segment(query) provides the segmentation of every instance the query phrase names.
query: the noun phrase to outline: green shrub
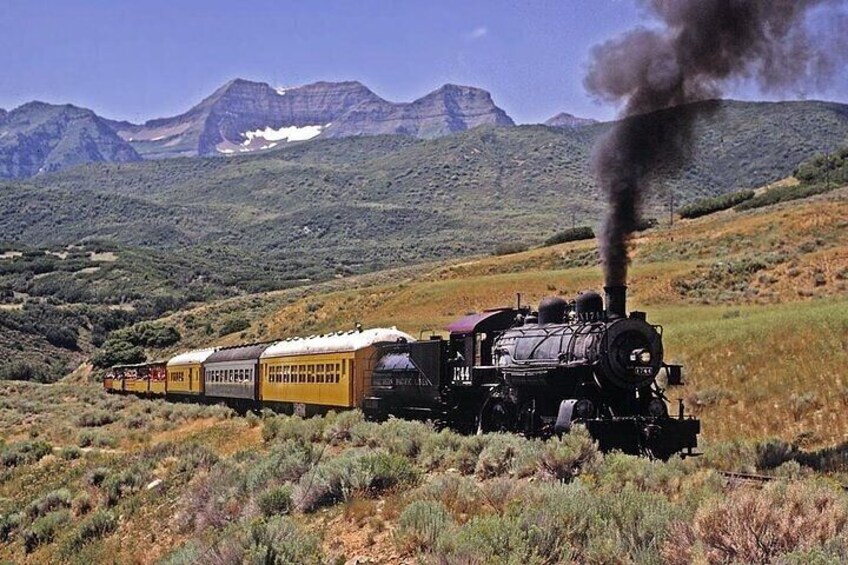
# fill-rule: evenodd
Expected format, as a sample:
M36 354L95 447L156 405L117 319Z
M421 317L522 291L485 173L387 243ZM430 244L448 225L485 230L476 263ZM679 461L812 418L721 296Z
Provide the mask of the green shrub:
M275 482L296 481L306 472L311 469L317 458L315 450L311 444L303 441L290 439L274 445L267 455L249 465L245 479L247 487L250 491L258 490L267 485Z
M451 473L435 475L428 481L418 487L412 494L413 499L440 503L455 515L459 516L473 514L479 512L481 508L485 506L485 496L475 480L466 476L460 476Z
M139 490L147 481L144 471L137 468L133 467L119 472L111 473L103 480L100 486L106 497L106 502L107 506L114 506L122 498L130 494Z
M77 418L77 425L81 427L98 427L113 423L116 419L116 415L110 412L103 410L96 410L94 411L85 412Z
M38 518L25 530L22 533L23 540L26 553L30 553L36 549L39 545L52 542L57 534L70 519L70 512L64 508L63 510L53 511Z
M219 330L218 335L222 337L227 335L244 331L250 327L250 321L242 317L236 317L228 319L224 322Z
M453 521L445 507L440 502L432 501L414 501L405 508L399 517L394 535L395 541L403 552L425 552L434 549L438 538L447 529L453 528Z
M60 452L60 456L64 459L69 461L79 459L82 455L82 451L78 447L74 446L67 446L62 448Z
M801 163L794 172L794 176L803 184L825 184L829 183L837 185L845 184L848 180L848 147L843 147L831 154L817 154Z
M30 520L34 520L54 511L70 507L71 503L71 493L66 489L60 489L51 492L31 502L25 509L25 514Z
M359 410L343 411L331 418L328 413L327 418L331 421L324 433L325 440L335 444L352 440L352 430L357 426L364 422L364 414Z
M52 452L52 446L44 441L21 441L4 446L0 452L0 465L7 468L37 462L48 454Z
M104 510L98 510L91 514L81 522L77 528L72 532L67 541L65 548L67 553L76 553L87 544L103 537L114 531L117 527L117 521L112 513Z
M375 494L400 485L413 486L420 480L420 474L407 458L396 454L386 453L378 453L364 456L361 460L361 465L367 470L369 477L367 488L370 493Z
M451 430L444 429L436 433L430 433L421 442L417 459L418 464L428 471L432 471L440 469L447 470L457 459L457 455L463 447L465 437ZM475 452L472 467L476 464L477 455Z
M681 507L672 504L661 494L640 491L629 486L611 491L591 491L578 481L568 484L549 484L528 495L526 502L514 507L511 514L520 520L523 529L535 536L534 544L549 554L568 550L571 554L570 561L584 563L660 563L660 550L670 534L671 526L685 516Z
M270 488L259 496L258 503L261 512L266 516L271 516L277 514L285 514L289 513L292 507L292 489L290 485L283 485Z
M85 477L84 481L87 485L96 487L100 487L103 483L110 473L109 469L105 467L96 467L88 472Z
M295 563L305 565L319 565L325 562L319 538L305 531L289 518L284 516L276 516L265 521L261 521L247 526L231 538L218 546L211 557L213 562L261 563L268 565L287 565Z
M10 514L0 514L0 542L8 542L11 538L13 533L21 524L21 515L17 513L12 513Z
M694 219L706 215L731 208L747 200L753 199L756 193L752 190L741 190L741 191L729 193L715 197L697 200L679 209L679 213L682 218Z
M137 346L155 348L162 348L174 345L180 341L181 337L179 332L175 327L156 322L143 322L117 332L114 334L120 339L124 339Z
M302 476L294 489L293 498L298 509L307 512L312 511L319 507L350 499L353 494L358 493L373 495L399 485L414 485L419 479L418 473L408 460L396 454L370 453L363 454L355 451L350 451L320 463L311 471Z
M596 444L584 427L576 425L571 431L558 438L554 438L545 443L539 463L540 474L544 477L560 481L569 481L581 473L592 470L600 464L602 457L597 448Z
M433 427L422 422L390 418L389 420L371 428L374 434L373 443L391 453L414 459L419 455L424 439L435 433Z
M501 256L520 253L528 250L529 248L527 244L519 242L508 242L504 243L498 244L492 252L492 255L497 256Z
M92 362L96 368L107 368L115 365L140 363L146 360L146 355L141 347L134 345L128 341L108 339L96 354L92 356Z
M263 424L262 435L264 441L268 442L274 440L280 441L293 440L297 440L305 442L315 442L319 441L323 438L326 424L325 420L319 417L307 418L305 419L298 416L278 416L265 419Z
M754 209L787 201L806 198L831 191L839 187L841 184L830 184L832 185L821 184L809 185L802 184L798 185L786 185L771 188L765 192L753 198L735 206L734 210L741 211Z
M208 553L209 549L207 545L195 540L191 540L174 549L160 561L160 565L195 565L202 562L202 559L209 556Z
M539 538L547 533L532 525L528 527L519 517L491 515L475 517L461 527L444 530L438 541L440 561L452 563L479 563L513 565L555 563L571 561L571 552L567 545L539 543Z
M551 246L567 242L593 239L595 235L591 227L585 226L581 227L570 228L560 232L544 241L544 246Z
M82 491L76 495L71 502L71 509L72 513L75 517L79 517L89 513L94 507L94 502L90 494L86 491Z
M4 364L0 368L0 380L24 381L46 383L54 382L63 376L64 372L62 369L49 364L39 363L23 360L15 360Z
M66 326L48 328L45 333L46 340L52 345L62 348L74 351L78 350L78 346L77 342L78 338L78 331L76 327Z
M491 434L484 436L485 446L480 453L475 468L475 473L478 478L485 479L510 474L514 474L520 477L529 476L536 471L537 463L541 450L541 442L534 440L529 440L513 434Z

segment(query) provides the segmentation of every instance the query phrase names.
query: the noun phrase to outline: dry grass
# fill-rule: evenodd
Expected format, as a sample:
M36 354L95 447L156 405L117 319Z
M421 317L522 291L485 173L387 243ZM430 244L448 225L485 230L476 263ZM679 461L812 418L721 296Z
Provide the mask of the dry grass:
M846 495L821 488L814 480L760 491L726 485L710 468L770 471L788 477L805 477L819 470L845 473L848 432L848 288L848 206L845 189L825 196L746 213L722 213L645 233L634 242L631 305L648 311L650 320L664 325L667 358L685 363L687 386L671 391L670 398L683 397L702 419L707 455L702 459L657 463L616 455L601 457L588 445L524 444L516 438L464 437L408 422L368 423L355 413L318 420L233 418L228 410L106 395L88 381L88 370L59 384L0 383L0 418L4 448L16 465L0 470L0 534L9 526L9 541L0 543L0 560L29 563L65 561L151 563L171 554L173 562L198 560L204 555L244 557L246 539L274 548L280 531L320 546L330 560L367 556L388 562L466 559L478 546L515 561L660 562L666 542L682 532L694 559L719 561L736 556L752 562L782 555L844 557ZM544 296L599 287L601 277L593 242L575 242L518 254L417 267L264 295L233 298L171 317L186 338L180 348L216 341L195 322L208 314L219 320L240 312L252 321L249 330L226 337L221 343L325 331L354 325L395 325L416 335L422 327L437 328L468 311L512 303L518 290L533 304ZM277 516L264 517L262 500L273 488L294 488L319 452L323 476L342 490L314 514L294 513L295 523L307 526L305 534ZM764 553L737 528L723 535L720 525L749 518L775 543ZM717 263L742 264L772 254L778 259L753 272L730 270L710 279ZM186 508L199 508L202 520L224 519L205 531L178 527ZM13 514L40 500L47 514L14 525ZM45 503L56 492L71 494L71 507L50 511ZM395 526L407 507L416 501L433 512L410 511L404 519L406 534L395 536ZM26 555L23 531L29 529L46 540ZM705 280L698 292L682 290L680 280ZM541 470L526 462L541 450L548 455ZM793 443L755 444L750 438L778 437ZM792 513L805 517L806 529L785 522ZM101 522L79 525L97 512ZM81 431L79 417L93 425ZM68 510L78 519L64 521Z

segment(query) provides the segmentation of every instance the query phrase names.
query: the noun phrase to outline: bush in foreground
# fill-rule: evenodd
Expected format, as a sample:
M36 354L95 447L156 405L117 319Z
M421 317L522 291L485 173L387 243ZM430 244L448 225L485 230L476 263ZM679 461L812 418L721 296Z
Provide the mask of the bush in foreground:
M559 438L552 439L547 442L539 460L540 474L544 477L563 482L569 481L580 474L594 469L601 463L602 457L594 441L585 428L579 426L574 428L568 433Z
M663 546L663 555L670 564L690 563L700 557L711 563L739 562L750 563L771 563L779 556L793 552L820 549L833 540L846 534L848 523L848 511L844 499L825 487L806 483L773 483L760 490L739 490L699 508L692 523L677 523L674 533Z

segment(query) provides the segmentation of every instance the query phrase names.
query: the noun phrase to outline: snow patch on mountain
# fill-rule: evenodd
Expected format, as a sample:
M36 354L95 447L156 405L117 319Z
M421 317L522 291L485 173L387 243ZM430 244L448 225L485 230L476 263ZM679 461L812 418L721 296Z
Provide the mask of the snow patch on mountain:
M309 125L301 127L293 126L286 126L276 129L269 127L252 131L245 132L241 135L245 138L242 144L249 147L256 139L264 139L265 141L274 142L285 141L289 142L294 141L303 141L311 139L319 135L325 126L317 125Z

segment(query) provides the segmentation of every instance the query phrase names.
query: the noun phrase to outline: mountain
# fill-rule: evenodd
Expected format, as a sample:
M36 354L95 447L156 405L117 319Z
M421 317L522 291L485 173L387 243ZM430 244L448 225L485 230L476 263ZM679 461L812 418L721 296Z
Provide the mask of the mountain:
M324 137L343 137L360 135L398 134L427 139L439 137L484 125L513 126L514 122L506 113L495 105L487 91L478 88L448 84L411 103L401 104L390 103L380 99L363 102L347 112L324 132Z
M112 128L146 158L244 153L272 148L290 141L299 141L320 137L343 137L365 135L394 134L425 138L431 138L466 130L483 124L514 125L513 121L493 102L488 92L470 87L447 85L412 103L392 103L381 98L359 82L321 82L293 88L273 88L267 84L237 79L227 83L187 112L174 117L152 120L140 125L123 122L109 122Z
M89 238L105 238L127 245L173 250L185 248L213 257L225 249L262 254L264 263L277 265L287 273L277 280L318 279L341 273L371 271L382 267L491 251L499 242L542 242L568 225L573 213L578 224L595 225L607 207L591 175L591 147L613 124L601 123L574 129L553 128L540 125L508 127L484 126L433 140L394 135L319 139L228 158L173 159L125 164L91 164L0 186L0 232L5 240L41 244L68 244ZM667 217L665 194L673 190L678 207L695 199L763 185L790 175L800 162L814 154L848 144L848 105L819 102L761 103L718 101L693 130L693 160L684 171L657 176L655 197L647 201L647 216ZM245 259L244 269L254 267Z
M598 122L594 119L578 117L566 112L561 112L544 122L544 125L551 127L566 128L576 128L594 124Z
M30 102L9 112L0 111L0 178L24 178L45 172L49 172L84 163L99 162L129 162L141 160L133 148L113 131L110 125L92 111L70 105L55 105L39 102Z

